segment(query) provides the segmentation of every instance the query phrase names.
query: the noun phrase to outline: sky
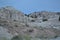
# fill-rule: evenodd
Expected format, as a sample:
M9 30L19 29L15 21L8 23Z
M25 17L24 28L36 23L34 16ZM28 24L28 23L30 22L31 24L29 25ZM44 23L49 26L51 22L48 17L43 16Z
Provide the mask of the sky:
M0 0L0 8L6 6L12 6L18 10L24 12L26 14L27 14L37 11L35 12L42 11L49 11L56 12L60 12L60 0Z

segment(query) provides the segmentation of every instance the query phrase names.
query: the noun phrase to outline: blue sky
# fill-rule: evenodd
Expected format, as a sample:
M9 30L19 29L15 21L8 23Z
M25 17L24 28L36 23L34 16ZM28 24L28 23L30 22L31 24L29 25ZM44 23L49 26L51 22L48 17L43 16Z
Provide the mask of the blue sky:
M23 12L27 14L30 13L37 11L53 11L54 12L59 11L60 13L60 0L0 0L0 7L7 6L12 6L16 8L18 10Z

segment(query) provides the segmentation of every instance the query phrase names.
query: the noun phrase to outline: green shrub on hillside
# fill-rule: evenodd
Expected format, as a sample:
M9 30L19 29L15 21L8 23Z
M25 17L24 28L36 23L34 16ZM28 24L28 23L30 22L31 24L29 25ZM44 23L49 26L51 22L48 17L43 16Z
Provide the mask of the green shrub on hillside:
M31 40L30 36L29 35L25 35L24 38L26 40Z
M18 35L20 36L15 36L10 40L23 40L22 36Z
M10 40L31 40L31 38L27 35L23 36L19 35L14 37Z

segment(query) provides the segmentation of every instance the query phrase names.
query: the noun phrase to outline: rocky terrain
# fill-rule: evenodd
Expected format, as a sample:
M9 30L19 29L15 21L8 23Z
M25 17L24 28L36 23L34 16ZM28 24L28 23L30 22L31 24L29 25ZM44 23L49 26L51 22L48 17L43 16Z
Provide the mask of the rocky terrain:
M0 40L60 40L60 12L46 12L48 11L35 12L28 14L29 15L22 13L24 12L19 11L14 8L10 6L8 6L0 8Z

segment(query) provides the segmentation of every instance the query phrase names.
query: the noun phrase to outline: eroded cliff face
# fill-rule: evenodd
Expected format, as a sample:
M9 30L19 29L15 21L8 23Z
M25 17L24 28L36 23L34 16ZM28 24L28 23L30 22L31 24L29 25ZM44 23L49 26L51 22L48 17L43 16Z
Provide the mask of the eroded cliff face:
M24 13L17 10L14 8L10 6L2 7L2 8L0 8L0 27L2 27L1 29L2 29L2 30L0 30L0 34L3 33L3 35L8 36L8 38L10 38L11 39L13 37L17 35L29 35L34 40L35 38L38 38L36 40L38 40L38 39L47 39L47 38L50 39L50 38L56 38L60 36L60 20L59 20L59 17L60 15L59 15L59 12L47 12L47 11L42 11L42 12L35 12L28 15L26 15ZM4 29L7 29L5 30L6 32L4 32ZM7 35L5 35L6 33ZM4 28L4 29L3 28ZM2 30L3 30L3 31ZM9 35L9 36L8 36Z
M24 17L24 14L21 12L17 10L12 7L8 6L4 7L3 6L0 10L0 17L2 18L14 20L19 20L21 18L19 17Z

